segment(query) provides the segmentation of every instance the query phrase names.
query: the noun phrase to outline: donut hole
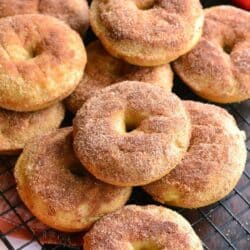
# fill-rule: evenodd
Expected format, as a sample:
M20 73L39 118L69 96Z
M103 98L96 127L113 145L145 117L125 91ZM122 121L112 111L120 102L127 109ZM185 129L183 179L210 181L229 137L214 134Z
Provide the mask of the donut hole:
M227 54L231 54L232 50L233 50L233 46L231 45L225 44L223 47L223 51Z
M125 132L128 133L129 133L137 129L138 125L138 123L134 120L125 120Z
M40 53L39 49L36 47L30 47L26 48L21 46L12 46L8 49L8 53L11 58L17 61L24 61L32 59L38 56Z
M30 48L28 52L29 54L29 59L31 59L37 57L39 53L37 49L38 48L31 48L31 50Z
M143 10L149 10L153 8L155 4L156 0L145 0L147 1L143 0L137 0L135 3L138 9Z
M133 132L134 131L139 127L141 123L146 117L146 116L138 112L132 111L128 111L124 113L123 112L116 114L113 119L115 130L119 132L120 134L129 133Z
M72 175L73 174L74 176L81 177L82 177L86 175L86 173L83 167L80 163L72 163L69 167L69 169Z
M133 250L150 250L155 249L153 250L158 250L162 249L159 245L154 242L150 241L137 241L132 243Z

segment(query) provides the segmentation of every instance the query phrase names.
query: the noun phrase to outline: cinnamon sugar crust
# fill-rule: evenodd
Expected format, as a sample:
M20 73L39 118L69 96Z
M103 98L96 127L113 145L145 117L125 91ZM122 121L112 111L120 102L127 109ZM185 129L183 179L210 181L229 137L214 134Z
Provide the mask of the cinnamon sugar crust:
M17 15L30 14L43 14L52 16L57 18L63 21L71 26L71 28L77 31L83 35L89 27L89 21L88 4L86 0L0 0L0 18L4 17Z
M203 250L201 242L189 223L179 214L169 209L159 206L150 205L148 206L141 206L129 205L106 216L96 223L90 231L84 236L84 249L89 250L118 250L122 249L126 250L133 249L161 249L176 250L174 249L183 250Z
M98 219L104 215L121 207L127 202L131 192L131 188L122 188L103 183L97 180L87 172L74 155L72 147L72 128L64 128L40 137L26 145L15 167L15 176L17 183L17 190L24 203L39 220L53 228L63 231L70 232L80 231L89 227Z
M118 0L94 0L91 5L90 18L91 27L109 53L118 58L120 58L132 64L143 66L153 66L167 63L174 60L188 51L195 46L201 36L203 23L203 12L199 0L187 0L183 1L169 0L149 0L145 1L137 0L130 0L126 1Z
M193 208L206 206L215 202L223 198L233 190L240 178L244 169L247 153L245 143L245 133L239 130L233 117L225 110L217 106L190 101L184 101L185 105L191 117L192 129L192 134L189 148L187 153L179 165L167 175L160 180L143 187L148 193L152 195L155 200L171 205L180 207Z
M152 85L148 83L129 81L125 81L108 87L100 91L88 100L77 113L73 123L74 131L74 149L77 156L87 169L97 178L108 183L120 186L133 186L145 184L161 178L177 165L186 151L189 143L191 129L188 115L180 99L174 94L168 92L161 87Z
M88 60L83 78L73 93L66 100L66 104L68 109L74 113L78 110L89 97L95 94L96 91L100 90L105 87L118 82L126 80L135 80L140 81L147 82L158 85L164 88L169 91L171 91L173 84L173 73L169 64L166 64L161 66L149 67L142 67L131 65L121 60L115 58L109 55L102 46L99 41L93 41L87 48L87 54Z
M34 112L19 112L11 111L0 109L0 154L18 154L27 142L31 140L36 137L49 132L58 128L64 118L65 112L64 104L58 103L46 109Z
M48 107L71 94L81 79L86 62L86 55L84 46L79 35L65 24L57 19L49 16L35 14L33 15L19 15L0 19L0 95L0 107L16 111L22 111L22 112L39 110Z
M250 13L232 6L217 6L205 10L205 23L202 37L196 47L185 55L179 58L173 65L176 72L189 87L196 93L202 97L209 100L220 103L229 103L243 101L250 98Z

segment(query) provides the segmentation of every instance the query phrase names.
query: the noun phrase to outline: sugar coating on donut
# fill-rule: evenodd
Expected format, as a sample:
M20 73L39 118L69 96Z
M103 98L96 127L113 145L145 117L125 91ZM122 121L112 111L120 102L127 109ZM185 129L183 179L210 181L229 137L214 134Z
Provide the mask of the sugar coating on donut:
M179 162L186 151L189 143L190 134L191 130L189 118L183 104L175 94L167 92L163 88L147 83L131 81L125 81L108 87L102 90L88 100L77 113L74 122L74 149L77 156L87 169L97 178L114 185L129 186L141 185L144 183L149 183L162 177L175 167Z
M35 111L47 107L56 102L63 99L73 92L82 77L84 68L86 63L86 55L83 43L79 35L68 26L59 20L55 18L48 16L36 14L32 15L19 15L0 19L0 95L0 107L16 111Z
M99 0L93 0L91 6L90 17L90 21L92 29L108 51L114 56L122 59L132 64L144 66L150 66L164 64L174 60L188 51L193 48L200 38L202 33L202 29L204 18L202 8L198 0L187 0L183 1L169 0L149 0L147 1L133 0L124 1L120 0L109 0L105 1Z
M80 231L89 227L98 219L105 214L115 210L123 206L127 201L131 192L131 188L122 188L103 183L97 180L87 172L74 155L72 147L72 128L64 128L40 137L26 145L23 152L17 162L15 168L15 178L17 182L17 190L22 200L35 216L45 224L51 227L62 231L71 232Z
M65 113L65 109L63 103L58 103L50 107L39 111L31 112L19 112L11 111L0 109L0 154L15 154L19 153L21 149L23 149L24 145L33 138L49 132L58 128L64 118Z
M233 190L240 178L244 169L247 153L245 143L245 133L239 130L233 117L225 110L217 106L190 101L185 101L185 106L190 114L192 126L192 134L189 148L181 163L167 175L158 181L145 186L144 189L158 201L175 206L191 208L206 206L215 202L223 198Z
M82 34L84 34L89 27L89 23L88 4L86 0L0 0L0 18L4 17L16 15L31 14L44 14L53 16L65 22L71 26L75 30Z
M144 206L128 205L121 209L106 216L96 223L88 233L84 236L84 249L89 250L107 250L130 249L155 249L184 250L188 249L203 250L201 242L189 223L179 214L169 209L159 206L150 205L148 206Z
M173 64L176 72L188 86L189 86L199 95L204 98L215 102L224 103L229 103L243 101L250 98L250 13L241 9L230 6L217 6L205 10L205 23L202 38L193 50L181 57Z
M126 80L134 80L152 83L161 86L169 91L171 91L173 84L173 74L170 65L166 64L161 66L149 67L142 67L131 65L121 60L115 58L108 54L102 46L99 41L93 41L87 48L87 54L88 60L83 78L73 93L67 98L66 102L67 108L71 111L75 113L89 97L93 95L97 91L105 87L118 82Z

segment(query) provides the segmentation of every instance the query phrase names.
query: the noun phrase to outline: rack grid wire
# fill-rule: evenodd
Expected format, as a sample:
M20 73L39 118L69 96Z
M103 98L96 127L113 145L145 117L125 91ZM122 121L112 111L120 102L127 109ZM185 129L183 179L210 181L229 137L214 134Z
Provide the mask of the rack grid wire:
M235 118L240 129L245 130L247 137L246 142L248 154L245 170L236 188L224 199L210 206L193 210L173 208L189 220L194 229L201 239L203 243L204 249L219 250L229 249L246 250L250 249L250 100L240 104L224 105L223 107L227 109ZM73 247L68 243L66 234L64 240L65 244L57 245L43 245L41 239L49 229L44 230L38 234L32 229L31 224L37 219L32 216L24 219L20 212L20 208L24 206L21 201L13 204L9 197L9 193L15 192L16 186L10 182L10 185L2 188L0 184L0 201L6 203L6 209L0 212L0 219L10 213L19 221L18 225L13 226L6 231L0 227L0 249L4 247L9 250L30 249L37 247L46 250L57 250L61 249L74 250L82 249L82 247ZM151 199L141 188L135 188L131 198L128 203L141 205L152 204L159 204ZM201 99L194 95L189 88L182 83L178 77L175 77L175 83L174 92L178 94L182 99L189 99L201 101ZM10 236L19 230L25 230L29 236L29 240L15 248ZM0 170L0 179L6 177L13 178L13 163L8 166ZM226 4L230 1L202 1L204 7L221 4ZM85 39L87 43L95 38L90 31ZM71 118L63 124L68 125L71 123Z

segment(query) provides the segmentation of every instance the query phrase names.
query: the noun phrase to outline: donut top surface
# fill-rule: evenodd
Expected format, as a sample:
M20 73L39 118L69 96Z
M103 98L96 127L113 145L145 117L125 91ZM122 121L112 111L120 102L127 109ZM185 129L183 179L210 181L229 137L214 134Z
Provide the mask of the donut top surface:
M173 83L173 74L170 65L168 64L160 66L150 67L142 67L131 65L108 54L99 41L95 41L88 45L87 50L87 54L88 60L83 78L72 95L68 98L66 102L67 106L71 111L76 112L82 105L85 101L97 91L109 85L125 80L135 80L147 82L161 86L167 90L171 91Z
M154 196L159 201L176 206L192 208L205 206L213 203L221 199L229 193L234 187L238 181L244 169L247 155L245 144L245 132L239 130L233 117L225 110L214 105L206 104L190 101L184 101L186 107L190 115L192 127L192 134L189 148L186 154L183 158L180 164L167 175L160 180L146 186L144 189Z
M84 238L84 249L89 250L96 250L141 249L166 249L173 250L177 249L194 250L201 250L202 246L200 241L192 229L190 225L182 216L171 210L166 208L151 205L142 207L133 205L129 205L113 213L108 215L96 223L86 236Z
M250 13L241 9L230 6L219 6L205 9L205 23L203 31L203 36L195 48L185 55L181 57L173 64L176 71L187 84L196 92L205 98L216 102L227 103L242 101L250 98Z
M86 55L84 46L79 35L58 19L48 16L36 14L28 15L19 15L0 19L0 79L1 83L0 88L0 107L17 111L33 111L47 107L55 102L64 98L71 93L79 82L82 76L86 61Z
M106 1L100 0L93 0L91 5L90 20L92 28L109 52L115 56L136 65L147 66L159 65L173 60L186 52L191 47L193 47L197 37L199 38L201 34L201 28L203 24L203 12L199 0L187 0L183 1L179 0L129 0L125 1L119 0L110 0Z
M188 0L182 1L162 0L158 1L150 0L127 0L129 1L111 0L106 1L98 0L94 0L100 13L99 17L104 24L108 34L112 40L133 40L142 39L142 42L148 43L155 45L173 46L174 48L185 39L184 37L186 34L184 28L188 28L185 18L191 20L192 14L194 14L193 8L195 5L199 6L198 1ZM176 38L174 39L171 33L175 34ZM168 36L166 36L166 32L170 32ZM112 12L108 11L111 7ZM155 26L155 30L151 28Z
M190 124L188 116L182 103L176 95L172 94L157 86L154 86L148 83L126 81L111 86L104 89L87 101L77 113L74 123L74 148L78 157L90 172L98 178L109 183L116 185L138 185L158 179L176 166L188 146L190 133Z
M83 34L87 29L89 25L88 5L86 0L0 0L0 17L4 17L16 15L31 14L45 14L50 15L56 17L61 20L66 22L68 24L74 29L78 31Z
M111 202L114 198L114 195L125 189L121 187L115 187L97 180L87 172L74 155L72 148L72 128L64 128L44 136L39 137L25 148L24 154L18 162L22 169L20 179L24 178L31 187L32 185L32 191L37 194L48 203L52 203L54 207L70 211L84 202L87 203L91 211L98 210L100 205Z

